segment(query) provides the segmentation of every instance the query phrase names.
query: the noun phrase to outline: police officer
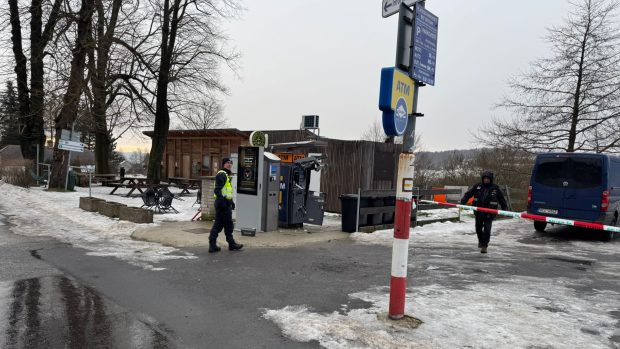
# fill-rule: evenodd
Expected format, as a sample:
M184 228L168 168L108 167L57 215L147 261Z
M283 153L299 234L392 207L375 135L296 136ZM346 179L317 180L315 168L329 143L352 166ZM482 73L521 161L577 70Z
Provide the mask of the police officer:
M232 218L232 210L236 209L233 200L233 189L231 183L231 175L232 161L228 158L222 159L222 169L217 172L214 192L216 215L215 221L211 230L209 237L209 253L221 251L221 248L217 246L216 242L218 235L223 227L227 241L228 242L230 251L241 250L244 245L235 243L233 235L234 224Z
M473 196L473 206L486 208L497 209L500 205L502 210L506 210L507 206L504 196L499 187L493 183L494 177L494 172L486 171L481 174L482 182L475 185L467 191L461 200L461 204L465 205L469 199ZM495 215L488 213L475 211L475 226L481 253L487 253L488 244L490 240L492 224Z

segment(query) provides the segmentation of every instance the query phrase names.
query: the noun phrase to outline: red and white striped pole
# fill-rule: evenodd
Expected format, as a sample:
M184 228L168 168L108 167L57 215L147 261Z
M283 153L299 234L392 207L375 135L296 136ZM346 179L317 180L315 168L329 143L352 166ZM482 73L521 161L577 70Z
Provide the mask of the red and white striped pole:
M586 222L582 221L565 219L538 215L521 212L522 213L486 208L464 205L426 200L420 200L420 202L443 205L444 206L453 207L470 210L498 215L506 216L515 218L519 218L545 222L555 224L580 227L584 228L608 231L618 233L620 233L620 227L604 225L599 223Z
M413 188L414 164L414 155L410 153L401 153L399 158L397 188L394 228L394 237L392 255L392 261L390 285L389 318L395 320L404 318L407 273L408 259L408 249L410 230L411 212L414 204L412 196Z

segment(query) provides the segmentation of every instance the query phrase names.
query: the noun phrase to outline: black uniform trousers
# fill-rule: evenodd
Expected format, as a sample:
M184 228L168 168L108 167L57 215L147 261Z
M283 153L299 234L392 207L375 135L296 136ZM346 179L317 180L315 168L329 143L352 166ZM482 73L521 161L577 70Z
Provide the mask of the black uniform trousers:
M234 225L232 217L232 205L224 199L216 199L215 202L216 214L215 221L209 235L209 241L215 243L218 236L223 228L228 243L233 243L234 241L233 235Z
M491 234L492 224L494 217L491 215L486 213L476 212L475 215L475 227L480 247L488 247L489 242Z

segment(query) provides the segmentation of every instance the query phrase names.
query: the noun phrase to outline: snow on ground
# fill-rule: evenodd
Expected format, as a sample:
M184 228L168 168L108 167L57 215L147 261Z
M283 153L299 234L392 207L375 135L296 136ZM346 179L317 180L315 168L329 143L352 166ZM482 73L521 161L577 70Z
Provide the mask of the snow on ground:
M459 216L459 210L454 208L445 208L443 209L439 209L420 211L417 212L418 216L418 221L430 220L441 219L451 218L455 218Z
M163 260L196 258L191 254L174 248L153 243L132 240L131 235L137 228L144 225L113 219L94 213L84 211L79 208L79 197L88 195L88 188L76 187L76 192L53 192L37 187L27 189L0 182L0 189L4 199L0 205L10 221L12 233L29 236L48 236L87 250L89 255L102 256L112 256L150 270L162 270L154 265ZM195 195L185 196L182 201L174 199L173 206L181 212L177 214L154 214L154 225L165 221L189 221L196 212L197 207L191 207L195 200ZM92 196L133 206L139 207L143 204L140 197L129 198L119 195L108 195L112 188L99 186L92 186ZM118 190L125 195L128 189L123 191Z
M620 298L617 293L609 293L607 302L600 302L587 295L575 296L575 290L564 286L561 281L532 278L525 281L520 279L513 282L496 284L475 284L466 289L456 290L436 285L408 289L405 311L424 322L415 330L400 328L378 319L377 314L384 312L388 307L389 292L384 288L349 295L355 299L359 299L372 303L372 308L347 310L344 314L336 312L329 314L316 313L304 306L290 306L277 310L267 310L263 316L280 326L287 337L302 342L317 340L324 348L463 348L610 348L608 338L613 335L613 329L616 322L607 312L616 308Z
M533 226L529 221L513 219L495 220L489 255L481 267L479 253L475 247L477 243L472 214L463 214L463 223L435 223L413 229L410 241L410 269L421 268L431 275L431 283L412 284L407 290L406 313L422 320L423 324L418 329L404 329L377 318L388 309L389 287L375 287L348 296L371 303L370 308L358 309L343 308L332 313L318 313L304 305L292 305L279 309L265 310L263 316L277 324L286 336L294 340L304 342L316 340L325 348L579 348L618 348L608 338L620 336L618 321L609 312L618 310L620 292L593 289L589 292L582 292L592 285L587 273L580 278L495 275L504 263L512 263L525 246L533 252L529 257L538 256L565 258L587 258L589 251L617 256L619 245L584 241L573 241L563 244L546 244L524 245L518 240L532 235ZM393 229L371 233L355 233L350 236L356 243L392 246ZM616 257L597 262L598 279L619 280L620 262ZM413 266L411 256L417 248L438 249L437 254L431 254L423 266ZM472 252L462 251L462 258L441 255L440 248L448 248L452 251L469 247ZM468 268L478 268L482 274L467 273ZM449 280L454 279L465 281L453 286Z
M472 237L468 236L473 232L473 215L465 210L461 215L461 220L466 223L448 222L433 223L414 228L410 231L410 239L412 242L417 239L430 235L432 240L436 237L450 237L452 242L454 238L460 238L464 237L463 240L471 241ZM388 246L392 246L393 240L393 229L376 231L370 234L358 232L351 234L351 238L358 243L369 244L375 244ZM436 215L436 217L445 217L447 215L450 217L459 215L456 211L448 209ZM496 221L494 225L499 224Z

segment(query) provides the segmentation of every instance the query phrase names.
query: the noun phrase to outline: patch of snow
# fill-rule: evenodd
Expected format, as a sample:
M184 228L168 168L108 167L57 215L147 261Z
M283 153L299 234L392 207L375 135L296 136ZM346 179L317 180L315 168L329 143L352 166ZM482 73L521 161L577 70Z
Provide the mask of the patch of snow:
M132 240L131 235L139 226L148 226L109 218L101 215L84 211L79 208L79 197L88 195L88 188L76 187L76 192L50 192L38 187L27 189L0 182L5 199L0 204L11 225L11 231L19 235L52 237L80 248L88 250L88 255L103 256L112 256L149 270L162 270L162 268L155 268L152 264L167 260L197 258L192 254L170 247L155 243ZM155 225L164 221L189 221L197 209L191 207L196 198L187 196L184 201L174 200L173 205L181 212L177 214L154 214ZM143 205L140 197L132 198L116 195L108 195L112 188L96 186L92 188L93 197L114 201L137 207Z
M400 328L377 318L377 314L384 312L388 307L389 294L386 288L376 288L350 295L351 298L363 300L373 305L367 309L351 309L342 314L336 312L324 314L314 312L306 306L289 306L275 310L266 310L263 316L277 324L286 336L300 342L317 341L325 348L450 348L464 347L485 348L529 348L533 347L572 348L609 348L614 346L608 338L617 333L616 320L609 315L609 311L615 309L620 302L620 293L607 291L604 295L577 295L575 289L564 286L563 280L553 279L528 278L495 284L475 284L465 289L450 289L440 285L415 287L408 290L405 312L425 322L418 329Z

